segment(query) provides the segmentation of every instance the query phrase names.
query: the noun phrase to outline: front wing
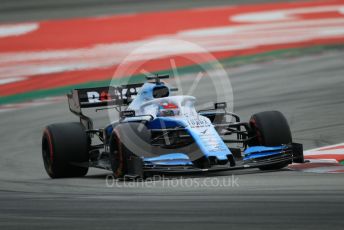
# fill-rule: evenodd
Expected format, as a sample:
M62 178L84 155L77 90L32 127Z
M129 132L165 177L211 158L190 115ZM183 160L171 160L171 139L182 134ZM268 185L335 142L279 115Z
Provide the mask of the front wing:
M253 157L240 159L236 159L236 165L232 167L229 163L224 165L215 165L209 168L204 169L195 167L189 162L186 159L178 158L178 164L174 164L175 161L165 156L165 159L149 159L133 158L129 159L128 164L128 172L129 176L143 177L145 173L187 173L210 172L237 170L252 168L258 168L264 166L286 162L295 163L304 163L303 153L303 149L302 144L296 143L291 143L293 144L277 147L282 150L278 152L274 152L271 156L268 152L261 151L256 153L259 157Z

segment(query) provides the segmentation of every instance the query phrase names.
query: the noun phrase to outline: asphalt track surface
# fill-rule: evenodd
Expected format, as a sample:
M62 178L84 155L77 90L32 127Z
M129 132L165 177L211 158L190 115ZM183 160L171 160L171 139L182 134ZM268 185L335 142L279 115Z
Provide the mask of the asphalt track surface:
M329 225L334 229L343 229L343 212L344 178L342 174L315 174L290 171L268 172L263 173L255 170L233 172L234 178L233 183L227 182L232 179L232 172L209 175L213 182L201 175L193 175L194 179L175 180L171 178L154 182L137 182L133 184L119 183L112 187L106 187L105 179L107 172L99 170L91 170L88 176L83 178L50 180L45 173L41 159L40 144L41 133L44 126L51 123L77 120L68 111L66 103L33 108L0 114L1 139L0 184L0 228L5 229L46 227L53 228L70 227L88 229L100 228L105 229L139 228L144 229L158 228L172 229L176 228L187 229L193 228L204 229L216 227L224 228L237 227L243 229L282 229L286 228L313 229L322 229ZM343 105L344 69L342 64L344 60L344 52L332 52L299 58L252 65L233 69L230 74L235 95L235 111L246 119L255 111L278 109L285 113L291 125L295 140L304 143L307 148L337 143L343 141L344 130L342 120L344 113ZM206 184L219 182L228 186L223 187Z
M35 229L39 228L60 229L158 229L232 229L342 229L344 224L343 212L344 179L343 174L323 174L305 173L286 170L275 172L262 172L254 170L208 174L209 177L198 175L187 176L182 179L169 178L152 182L118 183L107 188L105 181L107 172L100 170L91 170L86 178L81 178L50 180L46 175L41 158L40 144L42 129L48 124L57 122L76 121L75 117L69 113L66 102L57 104L8 112L0 114L1 139L0 170L0 229ZM342 120L344 116L344 51L332 51L301 57L284 59L263 63L259 63L228 69L234 92L235 112L241 115L246 121L253 112L275 109L282 111L286 116L291 126L295 141L304 143L306 149L343 142L344 126ZM206 100L210 95L203 93L200 100ZM213 186L219 183L227 186ZM199 87L207 87L201 83Z

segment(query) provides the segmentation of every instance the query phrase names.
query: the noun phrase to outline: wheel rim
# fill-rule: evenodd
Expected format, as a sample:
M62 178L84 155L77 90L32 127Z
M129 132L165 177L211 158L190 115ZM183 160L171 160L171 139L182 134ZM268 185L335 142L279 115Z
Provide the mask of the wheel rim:
M113 154L113 161L114 166L115 166L113 170L115 178L116 177L121 177L123 174L124 165L123 152L122 146L119 139L118 135L115 131L113 136L115 144L115 145L111 154Z

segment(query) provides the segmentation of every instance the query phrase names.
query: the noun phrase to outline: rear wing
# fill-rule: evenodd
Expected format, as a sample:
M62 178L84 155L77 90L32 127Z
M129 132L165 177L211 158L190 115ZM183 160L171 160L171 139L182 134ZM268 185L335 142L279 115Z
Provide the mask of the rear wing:
M110 106L125 106L129 105L135 95L137 95L143 83L138 84L134 84L126 85L115 87L111 86L107 87L99 87L91 88L75 89L67 94L68 102L70 111L76 115L80 117L81 123L88 129L93 129L93 123L91 119L82 113L82 108L88 108Z

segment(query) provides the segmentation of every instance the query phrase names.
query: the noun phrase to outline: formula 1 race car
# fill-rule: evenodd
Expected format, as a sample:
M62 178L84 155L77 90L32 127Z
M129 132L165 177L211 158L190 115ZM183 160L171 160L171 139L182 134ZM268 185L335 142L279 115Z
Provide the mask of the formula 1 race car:
M194 104L196 100L194 96L171 96L171 92L178 90L170 87L161 80L169 77L168 75L147 77L148 82L141 84L132 84L115 87L105 87L76 89L67 95L70 111L80 118L80 122L52 124L45 128L42 139L42 150L45 169L51 178L72 177L77 177L86 175L90 166L113 171L114 177L123 177L142 178L155 173L220 171L249 168L258 168L262 170L275 170L283 168L293 162L304 163L302 144L293 143L290 128L284 116L279 111L269 111L257 113L252 116L249 122L241 122L238 115L226 111L227 106L225 102L214 103L214 107L207 110L196 111ZM92 108L101 107L108 109L116 109L119 114L119 120L112 122L103 129L94 129L92 120L82 112L82 108Z

